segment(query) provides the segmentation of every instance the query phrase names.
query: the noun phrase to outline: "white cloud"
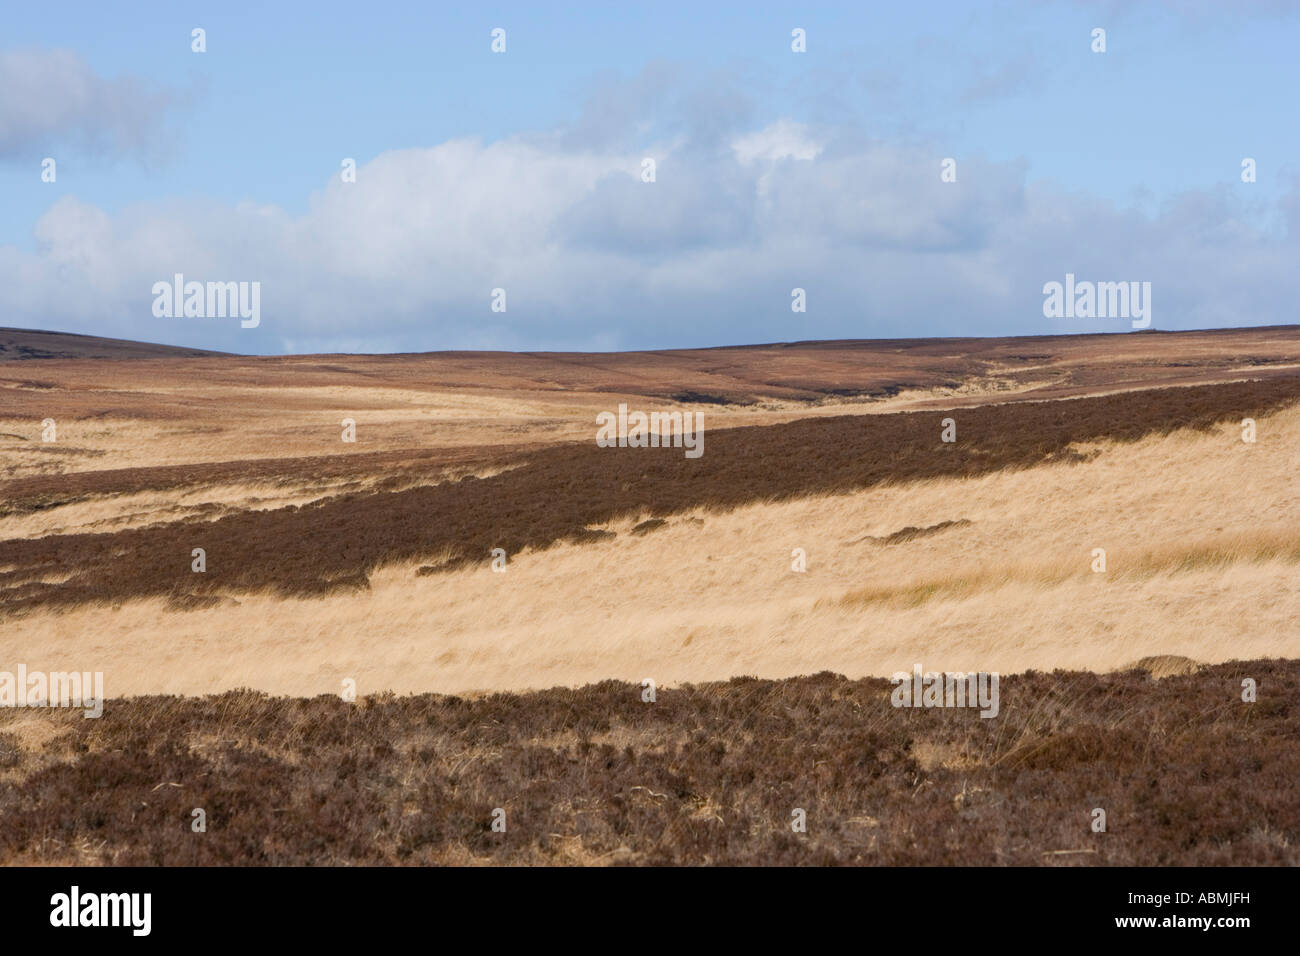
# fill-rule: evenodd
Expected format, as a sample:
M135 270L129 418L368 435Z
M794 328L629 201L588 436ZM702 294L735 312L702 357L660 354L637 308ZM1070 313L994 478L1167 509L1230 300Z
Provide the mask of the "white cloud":
M109 154L130 154L148 158L166 148L161 122L167 110L177 102L176 94L159 90L134 77L102 78L77 54L68 50L0 50L0 158L36 156L64 146Z
M822 152L823 146L810 135L807 126L782 119L757 132L739 137L733 141L731 148L741 163L749 163L759 160L773 162L789 158L808 161L814 159Z
M1122 322L1054 323L1042 317L1042 285L1072 271L1081 278L1152 281L1156 328L1289 322L1299 293L1293 235L1262 235L1238 215L1230 192L1189 194L1151 218L1042 184L1026 185L1023 166L961 159L957 184L940 182L940 152L862 140L842 130L806 128L784 121L704 147L685 138L661 147L656 183L640 181L641 149L567 145L563 137L519 137L488 144L472 139L385 153L360 166L355 185L331 179L298 217L274 206L185 202L140 205L113 216L70 197L54 203L37 224L38 253L0 247L0 310L15 324L244 351L333 350L642 348L838 337L1035 333L1125 328ZM262 282L262 324L254 331L220 319L155 319L151 310L151 285L178 272L197 280L254 280ZM808 313L790 312L790 289L807 289ZM491 290L507 289L508 312L490 311ZM1278 214L1300 208L1294 191Z

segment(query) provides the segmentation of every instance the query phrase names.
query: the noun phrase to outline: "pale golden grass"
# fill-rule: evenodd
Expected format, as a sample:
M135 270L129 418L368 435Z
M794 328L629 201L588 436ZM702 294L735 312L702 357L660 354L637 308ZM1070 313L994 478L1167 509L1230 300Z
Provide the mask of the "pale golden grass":
M239 483L143 493L97 496L37 511L6 516L0 530L0 539L27 538L65 534L109 532L205 515L211 518L241 510L259 510L308 503L330 494L331 484L298 482L287 486L270 483Z
M321 406L310 408L302 397L282 394L283 389L266 389L257 404L251 396L225 407L229 396L209 387L206 405L172 410L175 421L144 421L125 418L58 418L55 442L42 442L40 421L0 419L0 479L101 470L340 454L514 443L582 437L594 432L594 416L565 405L541 410L536 403L488 397L470 414L463 394L447 393L445 402L434 398L420 406L376 406L364 396L324 395ZM356 443L341 441L345 417L356 422Z
M206 373L189 384L141 383L134 379L119 388L106 381L48 390L49 411L23 418L0 416L0 480L89 471L380 451L544 443L593 439L596 413L614 409L623 401L633 409L704 412L708 429L779 424L803 418L855 414L883 414L914 409L967 406L1010 399L1069 381L1052 366L995 365L980 374L966 375L957 386L904 390L892 396L826 396L813 402L769 397L751 404L686 404L630 393L528 388L431 387L426 390L353 384L306 386L237 384ZM1251 370L1223 369L1213 376L1201 371L1182 384L1239 380ZM48 415L56 421L57 441L42 442L41 421ZM356 421L356 444L341 442L343 418ZM1090 387L1090 394L1106 394L1144 387L1138 384ZM1009 373L1041 369L1045 376L1022 382ZM150 417L130 418L130 408L147 408ZM68 401L82 413L61 411Z
M75 721L85 718L82 710L56 708L52 709L14 709L2 708L0 712L0 751L12 749L21 752L26 759L19 761L5 760L0 773L0 782L12 784L20 782L45 766L65 760L72 755L72 748L67 746Z
M1300 561L1300 535L1294 525L1283 525L1233 532L1175 544L1165 543L1153 548L1125 550L1118 565L1107 554L1106 571L1094 570L1091 561L1080 561L1078 554L1060 554L1044 559L1010 561L991 568L974 566L962 572L949 572L927 579L911 579L898 586L873 586L856 589L834 600L839 604L855 606L885 604L897 607L914 607L941 597L964 597L1019 583L1032 583L1044 589L1105 572L1111 581L1129 579L1143 580L1165 573L1204 568L1225 570L1242 563L1279 559L1292 563Z
M364 493L386 479L383 475L310 481L247 482L199 486L162 491L95 496L42 510L6 516L0 526L0 540L81 533L104 533L187 519L213 520L241 511L259 511L305 504L345 492ZM422 475L413 475L385 487L393 491L457 480L470 474L484 479L508 470L508 466L486 465L479 467L453 466Z
M31 362L0 362L0 480L70 472L373 451L391 451L592 439L594 415L625 401L634 408L667 410L677 406L665 397L667 390L757 397L754 405L690 405L706 414L709 428L782 422L801 417L966 406L1006 399L1108 393L1143 387L1202 384L1271 375L1297 367L1296 330L1278 328L1152 335L1068 336L1026 340L911 343L841 343L839 347L779 346L613 355L585 354L444 353L421 356L309 355L278 358L185 357L140 347L129 350L13 332L6 339L63 356ZM358 445L342 447L339 422L346 416L358 421ZM58 442L42 443L40 422L47 417L58 422ZM861 390L861 395L820 395L823 386ZM921 383L933 385L882 397L890 388ZM136 355L131 361L90 359L93 354Z
M159 599L128 602L118 610L86 607L4 620L0 660L47 670L103 670L109 696L154 692L203 693L243 686L287 694L337 693L344 678L355 678L359 693L515 690L615 678L668 684L752 675L777 677L831 670L852 676L889 675L920 663L928 670L1116 669L1150 656L1175 655L1203 662L1300 654L1300 486L1300 408L1259 420L1258 444L1244 444L1235 425L1100 447L1094 460L738 508L725 514L699 510L643 537L626 533L641 515L615 523L616 539L515 555L504 574L484 566L419 577L414 570L437 557L377 571L370 592L303 601L240 594L240 605L174 613ZM961 518L972 523L898 545L862 539ZM790 571L793 548L807 550L807 572ZM1107 550L1107 573L1092 573L1093 548Z
M159 421L116 417L56 417L56 441L42 442L41 420L0 418L0 480L43 475L129 468L431 448L455 448L594 439L596 412L615 409L620 401L661 410L698 410L700 406L648 401L642 397L612 394L541 392L523 394L469 389L423 392L396 389L267 387L259 389L218 388L206 383L191 390L168 388L157 399L174 419ZM342 442L344 418L356 422L355 443ZM709 406L716 416L723 411L722 406Z
M709 429L782 423L805 417L896 410L897 402L865 405L851 398L814 405L797 402L767 402L750 406L676 403L613 393L542 393L526 398L463 390L429 393L380 390L382 397L360 389L266 388L251 396L234 396L209 387L199 408L181 407L176 421L145 421L122 418L57 418L57 440L43 443L39 420L0 419L0 480L101 470L433 448L458 448L594 440L597 414L625 403L634 409L704 413ZM342 442L342 422L346 417L356 422L356 443ZM410 399L399 404L379 404L392 393Z

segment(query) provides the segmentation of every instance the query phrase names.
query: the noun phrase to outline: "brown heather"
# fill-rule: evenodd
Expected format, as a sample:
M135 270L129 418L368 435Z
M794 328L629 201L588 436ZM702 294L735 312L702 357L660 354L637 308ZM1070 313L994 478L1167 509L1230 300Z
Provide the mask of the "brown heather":
M895 709L883 679L849 680L827 673L775 681L747 678L659 691L657 703L642 703L640 686L619 682L472 699L438 696L291 699L240 691L200 698L148 697L109 701L102 718L88 721L75 711L0 711L0 860L10 863L95 863L135 865L550 864L1161 865L1300 865L1300 710L1300 661L1258 660L1194 670L1152 661L1153 669L1195 671L1158 680L1140 669L1111 674L1034 672L1002 678L1000 716L984 720L975 710ZM1259 702L1241 702L1241 681L1248 676L1259 682ZM791 832L791 810L807 810L807 834ZM208 832L191 832L191 810L206 810ZM495 807L507 811L507 833L490 830ZM1107 813L1107 833L1091 832L1092 810Z
M211 521L192 519L101 534L67 534L0 542L0 611L166 595L180 606L211 593L250 592L309 595L369 587L369 575L384 565L441 557L446 568L486 561L495 547L513 554L583 537L588 527L629 515L664 516L698 507L724 508L938 477L969 477L1054 462L1086 460L1075 445L1106 440L1122 442L1264 414L1300 400L1300 376L1286 374L1261 381L1148 390L1077 399L981 406L959 410L813 418L777 425L706 431L704 457L688 460L681 449L601 449L592 441L558 445L531 452L507 472L398 490L345 493L300 506L237 513ZM207 550L207 574L190 574L191 549ZM941 421L949 416L957 421L958 442L941 443Z

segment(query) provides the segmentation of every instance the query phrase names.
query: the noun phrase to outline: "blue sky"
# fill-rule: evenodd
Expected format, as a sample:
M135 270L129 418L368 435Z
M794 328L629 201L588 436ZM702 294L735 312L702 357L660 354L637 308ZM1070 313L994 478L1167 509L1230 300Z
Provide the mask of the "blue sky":
M1048 3L543 5L78 3L7 10L0 58L0 322L241 351L662 348L810 338L1124 331L1125 321L1045 319L1041 287L1069 272L1100 281L1151 280L1156 328L1294 323L1300 217L1299 20L1286 3ZM263 322L253 330L219 318L156 318L151 287L178 271L195 280L260 281ZM939 182L942 158L957 159L957 183ZM791 288L807 289L807 313L790 312ZM357 160L357 183L339 181L342 158ZM1256 159L1258 181L1241 183L1242 158ZM507 289L507 311L490 311L491 289ZM506 29L506 53L490 52L492 28ZM793 28L807 31L807 53L790 51ZM656 182L640 181L642 158L656 159ZM207 52L191 52L192 28L206 30ZM1093 27L1106 29L1106 53L1091 51ZM43 158L56 159L57 181L41 182Z

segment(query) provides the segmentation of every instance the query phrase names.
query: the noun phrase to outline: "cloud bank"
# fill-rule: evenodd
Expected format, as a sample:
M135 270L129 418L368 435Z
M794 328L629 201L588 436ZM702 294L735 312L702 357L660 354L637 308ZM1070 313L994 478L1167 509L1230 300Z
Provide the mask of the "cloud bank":
M735 123L687 122L633 150L624 136L593 132L589 117L576 127L488 142L466 139L389 152L358 164L355 183L332 176L299 216L274 206L181 201L133 206L114 216L71 195L54 203L36 224L37 253L0 246L0 305L7 323L246 352L431 350L448 348L591 349L664 348L821 338L1127 331L1120 320L1056 320L1043 317L1043 285L1073 273L1084 281L1150 281L1156 329L1272 324L1295 321L1300 191L1293 186L1266 229L1248 205L1250 185L1229 184L1180 196L1149 216L1039 182L1027 183L1023 165L957 156L957 182L941 181L941 150L877 140L850 126L809 126L787 119L746 128ZM236 319L155 318L150 288L178 273L197 281L260 281L262 324L243 330ZM791 311L792 289L805 289L807 312ZM505 289L506 312L492 311L495 289ZM654 182L642 178L645 158L655 160Z

